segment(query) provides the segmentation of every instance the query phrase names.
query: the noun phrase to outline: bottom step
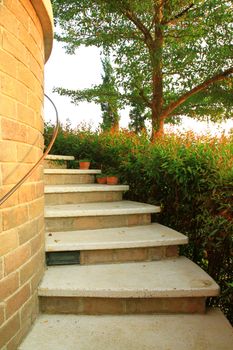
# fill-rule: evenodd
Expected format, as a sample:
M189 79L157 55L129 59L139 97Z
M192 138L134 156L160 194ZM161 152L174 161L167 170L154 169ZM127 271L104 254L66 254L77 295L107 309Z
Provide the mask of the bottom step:
M204 315L164 315L130 316L84 316L62 315L40 315L35 324L32 330L18 350L67 350L144 350L220 350L231 350L233 342L232 328L227 320L221 312L217 309L211 309Z

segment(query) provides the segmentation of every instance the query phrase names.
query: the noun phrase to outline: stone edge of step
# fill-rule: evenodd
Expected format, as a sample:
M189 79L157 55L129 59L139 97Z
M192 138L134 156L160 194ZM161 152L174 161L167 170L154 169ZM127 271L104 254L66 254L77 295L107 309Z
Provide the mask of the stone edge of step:
M147 226L139 226L131 227L130 230L126 227L110 229L89 230L81 231L51 232L46 232L46 252L72 251L89 250L121 249L158 247L176 245L183 245L188 244L188 237L176 231L159 224L155 223ZM123 240L118 238L122 231L125 236ZM98 240L98 236L102 235L104 236L103 240ZM156 232L148 232L148 227ZM107 241L105 240L106 236L111 238ZM82 237L76 240L75 241L76 236ZM163 230L163 232L158 232L158 230ZM152 239L152 233L154 236ZM85 240L87 236L88 240Z
M143 214L160 213L160 207L152 205L139 203L140 205L136 206L134 205L125 207L120 205L126 202L130 205L130 203L135 203L137 202L125 201L120 201L118 202L109 202L89 203L85 203L86 208L83 210L84 204L72 205L68 205L46 206L45 209L45 218L56 218L60 217L63 218L74 217L83 216L81 217L88 216L103 216L126 215ZM91 204L98 204L100 208L91 208ZM109 207L114 204L117 206L112 208ZM90 208L87 208L89 204ZM105 204L108 207L104 207Z
M44 191L45 195L46 194L76 193L97 192L99 192L126 191L128 191L130 186L126 185L109 185L89 184L78 184L76 185L72 184L68 184L66 185L46 185Z
M101 172L101 170L97 169L86 169L88 170L80 169L44 169L44 175L91 175L100 174Z
M213 279L197 265L185 257L181 256L179 258L152 262L111 264L99 265L72 265L66 266L48 267L44 277L38 289L38 296L59 297L86 297L109 298L143 298L200 297L209 297L218 296L220 291L219 287ZM177 262L179 264L184 264L187 271L192 272L195 268L196 276L200 275L199 279L190 280L191 286L187 287L182 286L181 288L174 287L177 283L166 286L162 288L157 286L157 289L144 281L143 286L139 283L135 288L131 287L121 286L120 279L115 273L118 269L121 276L122 267L126 272L127 268L131 274L134 270L133 276L138 273L138 269L143 270L143 274L139 272L140 278L147 273L151 274L151 267L161 269L162 263L168 270L170 265ZM74 280L78 279L78 273L79 275L82 268L82 273L86 276L93 275L93 270L98 282L98 274L106 272L109 276L112 269L111 275L113 274L118 283L111 288L105 286L100 288L98 284L94 287L95 282L91 282L92 286L88 285L84 287L81 286L80 277L78 287L74 285ZM181 271L181 280L187 277ZM174 275L177 279L180 275L174 274L170 277L171 281ZM168 277L171 273L169 269ZM63 279L64 273L66 281ZM78 272L76 276L74 271ZM146 271L147 266L149 271Z

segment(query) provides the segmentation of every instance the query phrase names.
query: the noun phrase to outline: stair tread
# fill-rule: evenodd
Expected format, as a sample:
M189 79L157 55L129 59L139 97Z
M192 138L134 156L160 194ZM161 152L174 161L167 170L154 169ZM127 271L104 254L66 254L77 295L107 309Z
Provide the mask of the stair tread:
M130 186L126 185L111 185L91 184L67 184L65 185L46 185L45 188L45 192L46 194L51 193L62 193L81 192L83 193L88 192L100 192L121 191L128 191Z
M97 169L86 169L88 170L80 169L44 169L44 174L47 175L52 174L73 175L73 174L77 175L94 174L100 174L101 172L101 170Z
M219 288L215 281L205 272L201 268L185 257L179 257L177 258L153 262L137 263L106 264L100 265L79 265L59 266L49 267L46 271L38 290L39 296L66 296L99 297L138 298L165 297L199 297L216 296L219 292Z
M46 237L46 251L63 251L86 250L125 248L142 247L150 247L186 244L188 243L188 238L184 235L172 229L157 223L152 223L154 224L143 226L125 227L104 229L75 231L57 232L47 232Z
M119 201L115 202L103 202L87 203L73 204L61 205L45 206L45 218L62 217L90 216L103 216L116 215L139 214L156 213L160 212L160 207L152 205L130 201Z
M66 349L73 350L103 350L101 349L112 350L166 350L170 349L177 350L231 350L233 342L232 328L227 320L219 309L209 309L205 315L141 315L107 316L49 315L47 314L39 315L31 331L22 344L17 348L20 350L32 350L51 349L62 350Z
M45 159L48 160L75 160L75 157L73 156L57 155L54 155L50 154L48 155L47 155Z

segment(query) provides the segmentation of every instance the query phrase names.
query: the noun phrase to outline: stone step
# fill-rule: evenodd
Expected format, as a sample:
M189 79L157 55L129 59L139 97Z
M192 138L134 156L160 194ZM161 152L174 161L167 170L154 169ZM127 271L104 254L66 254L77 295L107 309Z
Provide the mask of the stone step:
M47 155L45 159L48 160L66 160L64 161L71 160L75 160L75 157L74 156L58 155L48 154L50 155Z
M174 257L178 255L178 247L179 245L188 243L188 238L176 231L154 222L153 224L144 226L128 227L93 230L58 232L48 232L46 235L46 252L71 252L76 251L80 252L80 264L109 263L116 263L130 261L149 261L158 260L169 257Z
M71 156L57 155L47 155L44 161L44 167L47 168L67 168L67 161L74 160L75 160L75 157Z
M145 225L151 223L151 213L157 213L160 211L160 207L147 204L130 201L119 201L115 202L89 203L83 203L75 205L67 205L45 206L46 231L66 231L77 230L98 229L114 227L130 226Z
M84 170L78 169L44 169L44 180L46 185L55 185L76 184L87 184L94 183L95 181L95 175L101 173L101 170L93 169Z
M70 350L144 350L232 350L233 338L232 327L219 309L208 309L207 313L203 315L149 315L107 316L53 315L43 314L38 317L31 331L24 341L17 350L39 350L43 349Z
M179 258L163 260L155 262L91 265L83 266L76 265L68 266L49 267L46 271L43 279L38 289L38 293L40 297L40 304L42 312L55 313L110 314L157 313L201 313L205 312L205 298L209 296L215 296L219 294L219 287L211 277L190 260L184 257L177 257Z
M53 205L76 204L81 203L102 202L106 202L121 201L123 193L124 192L129 190L129 186L125 185L111 185L89 184L68 184L64 185L49 185L45 186L45 201L46 205Z

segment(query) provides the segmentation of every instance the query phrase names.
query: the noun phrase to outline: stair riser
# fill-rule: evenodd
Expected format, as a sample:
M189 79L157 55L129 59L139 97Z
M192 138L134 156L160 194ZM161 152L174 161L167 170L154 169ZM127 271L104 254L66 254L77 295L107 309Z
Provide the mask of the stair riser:
M66 169L67 167L67 161L65 160L44 160L44 168L47 169Z
M76 184L90 184L95 182L95 176L93 175L71 174L67 175L63 174L50 174L52 175L45 174L44 177L45 185L57 185Z
M151 247L135 248L113 249L98 250L68 251L47 251L46 255L48 259L49 265L63 265L64 263L59 261L65 257L65 265L74 264L87 265L98 264L113 263L136 262L143 262L156 261L165 259L178 257L178 246L162 246L160 247ZM52 257L56 261L49 262ZM76 257L76 256L78 256L78 261ZM74 261L73 256L75 256ZM67 261L68 258L69 264Z
M104 202L121 201L122 199L122 192L117 192L109 191L103 192L105 191L101 192L89 192L67 193L46 193L45 196L45 201L46 205L59 205L72 204L85 203Z
M61 231L82 230L91 229L95 229L110 228L127 226L146 225L151 223L151 214L134 214L132 215L122 215L102 216L84 217L80 217L62 218L64 217L46 218L45 220L46 230L47 232L52 231L60 232Z
M80 251L80 264L83 265L95 264L110 263L138 262L149 261L155 261L173 257L173 258L178 256L178 246L165 246L163 247L149 247L141 248L119 249L93 250L91 251Z
M113 315L136 314L149 314L164 313L179 314L177 313L186 314L200 314L205 313L205 298L201 297L163 298L96 298L88 297L90 298L80 297L40 297L40 309L42 313L57 314L74 314L97 315Z

